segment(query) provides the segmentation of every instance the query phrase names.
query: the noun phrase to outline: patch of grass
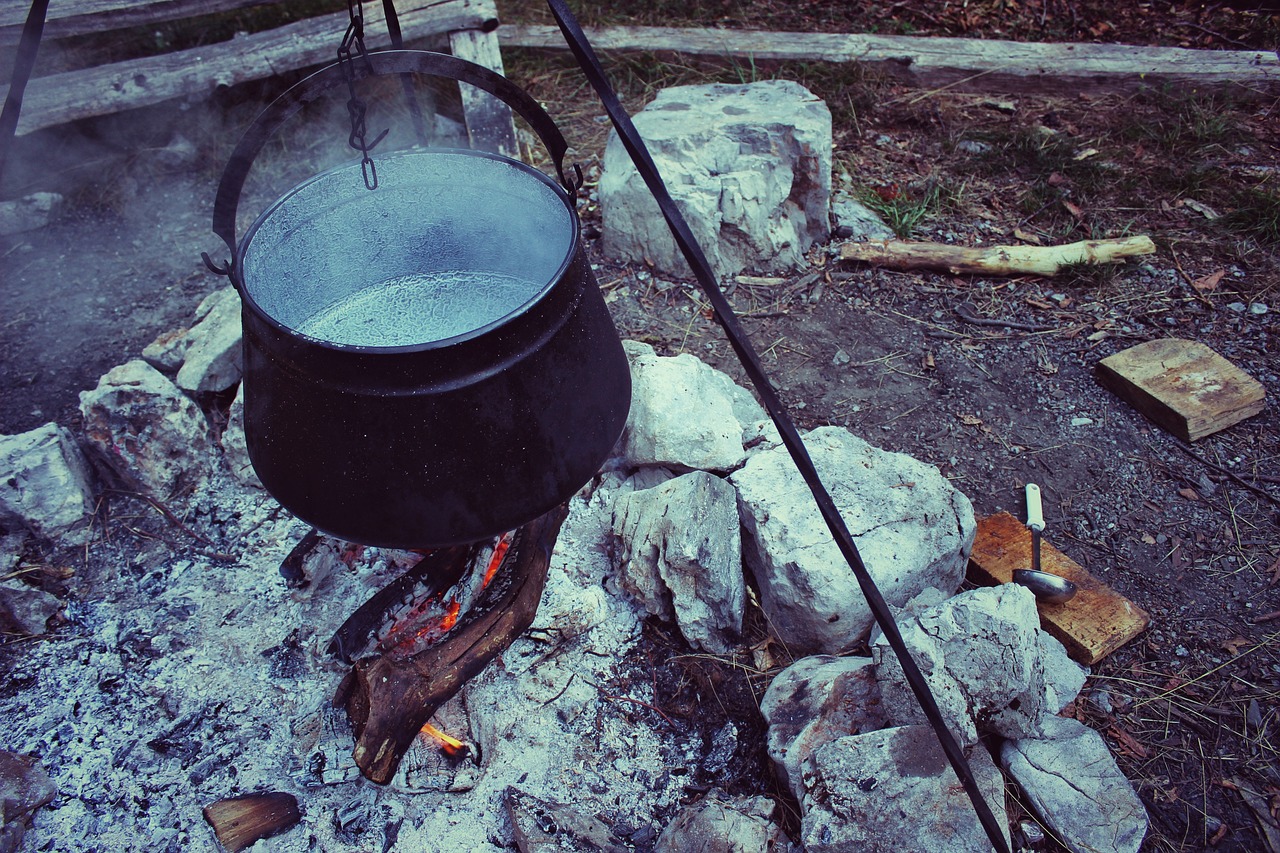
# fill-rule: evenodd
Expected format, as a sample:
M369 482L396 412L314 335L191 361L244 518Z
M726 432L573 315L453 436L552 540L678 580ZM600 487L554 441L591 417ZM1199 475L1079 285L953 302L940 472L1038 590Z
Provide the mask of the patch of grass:
M929 217L946 209L952 209L959 206L964 188L951 189L937 183L931 182L920 188L900 188L895 184L873 188L864 188L855 193L861 202L880 216L899 238L908 239L914 234L920 224Z
M1203 153L1211 147L1226 147L1244 141L1245 132L1234 116L1235 103L1230 96L1220 93L1163 89L1144 92L1134 100L1138 108L1122 113L1127 118L1116 128L1121 138L1151 146L1158 151L1186 156Z
M1252 188L1243 191L1236 196L1233 209L1219 220L1220 224L1232 231L1249 237L1261 244L1272 247L1280 246L1280 195L1273 191L1257 188Z

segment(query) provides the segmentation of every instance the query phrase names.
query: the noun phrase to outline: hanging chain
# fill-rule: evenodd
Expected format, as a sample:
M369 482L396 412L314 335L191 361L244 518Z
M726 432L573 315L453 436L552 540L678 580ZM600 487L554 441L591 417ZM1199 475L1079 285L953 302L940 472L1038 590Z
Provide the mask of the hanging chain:
M366 141L366 121L367 105L356 93L356 75L355 62L358 55L370 73L373 69L364 42L364 20L361 0L347 0L350 22L338 51L338 59L348 86L349 98L346 105L350 120L349 146L362 153L361 170L366 187L373 191L378 185L376 167L370 155L373 148L386 137L388 130L384 130L371 142Z

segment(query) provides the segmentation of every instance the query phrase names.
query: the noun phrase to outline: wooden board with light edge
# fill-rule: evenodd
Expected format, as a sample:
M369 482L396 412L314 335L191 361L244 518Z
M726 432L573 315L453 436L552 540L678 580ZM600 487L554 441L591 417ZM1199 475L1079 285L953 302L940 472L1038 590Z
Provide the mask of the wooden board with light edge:
M1264 387L1229 361L1202 343L1183 339L1170 338L1144 342L1103 359L1097 366L1098 380L1148 418L1184 442L1192 442L1227 428L1265 410Z
M1047 542L1042 540L1041 566L1043 570L1061 576L1075 583L1078 589L1076 596L1064 604L1038 604L1042 626L1046 632L1060 641L1074 660L1085 665L1093 665L1141 633L1150 624L1150 617L1144 610L1097 579L1086 570ZM1027 527L1010 513L1000 513L980 520L968 568L968 579L981 586L1011 582L1013 570L1031 567L1031 535Z

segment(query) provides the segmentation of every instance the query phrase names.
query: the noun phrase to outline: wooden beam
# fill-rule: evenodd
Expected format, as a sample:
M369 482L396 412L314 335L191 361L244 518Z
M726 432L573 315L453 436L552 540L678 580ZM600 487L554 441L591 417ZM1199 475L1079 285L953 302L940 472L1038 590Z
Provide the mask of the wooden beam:
M897 270L929 269L947 271L954 274L1007 275L1029 274L1052 277L1068 266L1122 262L1126 258L1154 253L1156 249L1152 240L1145 235L1123 238L1092 240L1053 246L994 246L968 247L937 243L894 240L844 243L840 248L840 259L858 261Z
M519 159L519 153L511 111L501 100L472 86L460 85L460 93L469 140L472 148L492 152ZM450 48L454 56L480 65L505 76L498 38L495 33L475 30L459 30L450 34Z
M1132 90L1140 86L1234 84L1257 88L1280 83L1280 57L1272 51L1206 51L1164 47L1069 43L1051 44L956 38L750 31L698 28L646 27L589 28L586 33L596 50L674 52L689 55L765 60L844 62L864 63L921 88L948 88L960 91L995 91L1054 94ZM565 41L557 27L537 25L504 25L497 30L503 47L564 49Z
M60 0L55 0L48 9L43 35L43 39L55 39L154 24L235 10L253 6L269 5L280 0ZM0 5L0 44L12 44L18 41L29 6L28 2L11 2Z
M59 123L150 105L180 96L205 96L218 87L270 77L280 72L333 61L349 17L346 11L301 21L212 45L33 79L28 85L17 131L19 135ZM460 30L492 26L493 0L402 0L399 15L405 41ZM366 27L370 33L386 34L381 3L368 3L365 8Z

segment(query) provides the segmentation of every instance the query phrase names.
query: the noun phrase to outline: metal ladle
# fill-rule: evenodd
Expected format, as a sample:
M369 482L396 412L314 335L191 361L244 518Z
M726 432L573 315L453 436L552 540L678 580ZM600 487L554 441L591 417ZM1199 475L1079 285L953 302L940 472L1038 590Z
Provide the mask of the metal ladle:
M1045 525L1043 515L1040 487L1032 482L1026 485L1027 525L1031 532L1032 540L1032 569L1019 569L1014 571L1012 575L1013 582L1028 588L1040 603L1061 604L1073 599L1077 592L1077 587L1073 582L1054 574L1041 570L1041 535Z

